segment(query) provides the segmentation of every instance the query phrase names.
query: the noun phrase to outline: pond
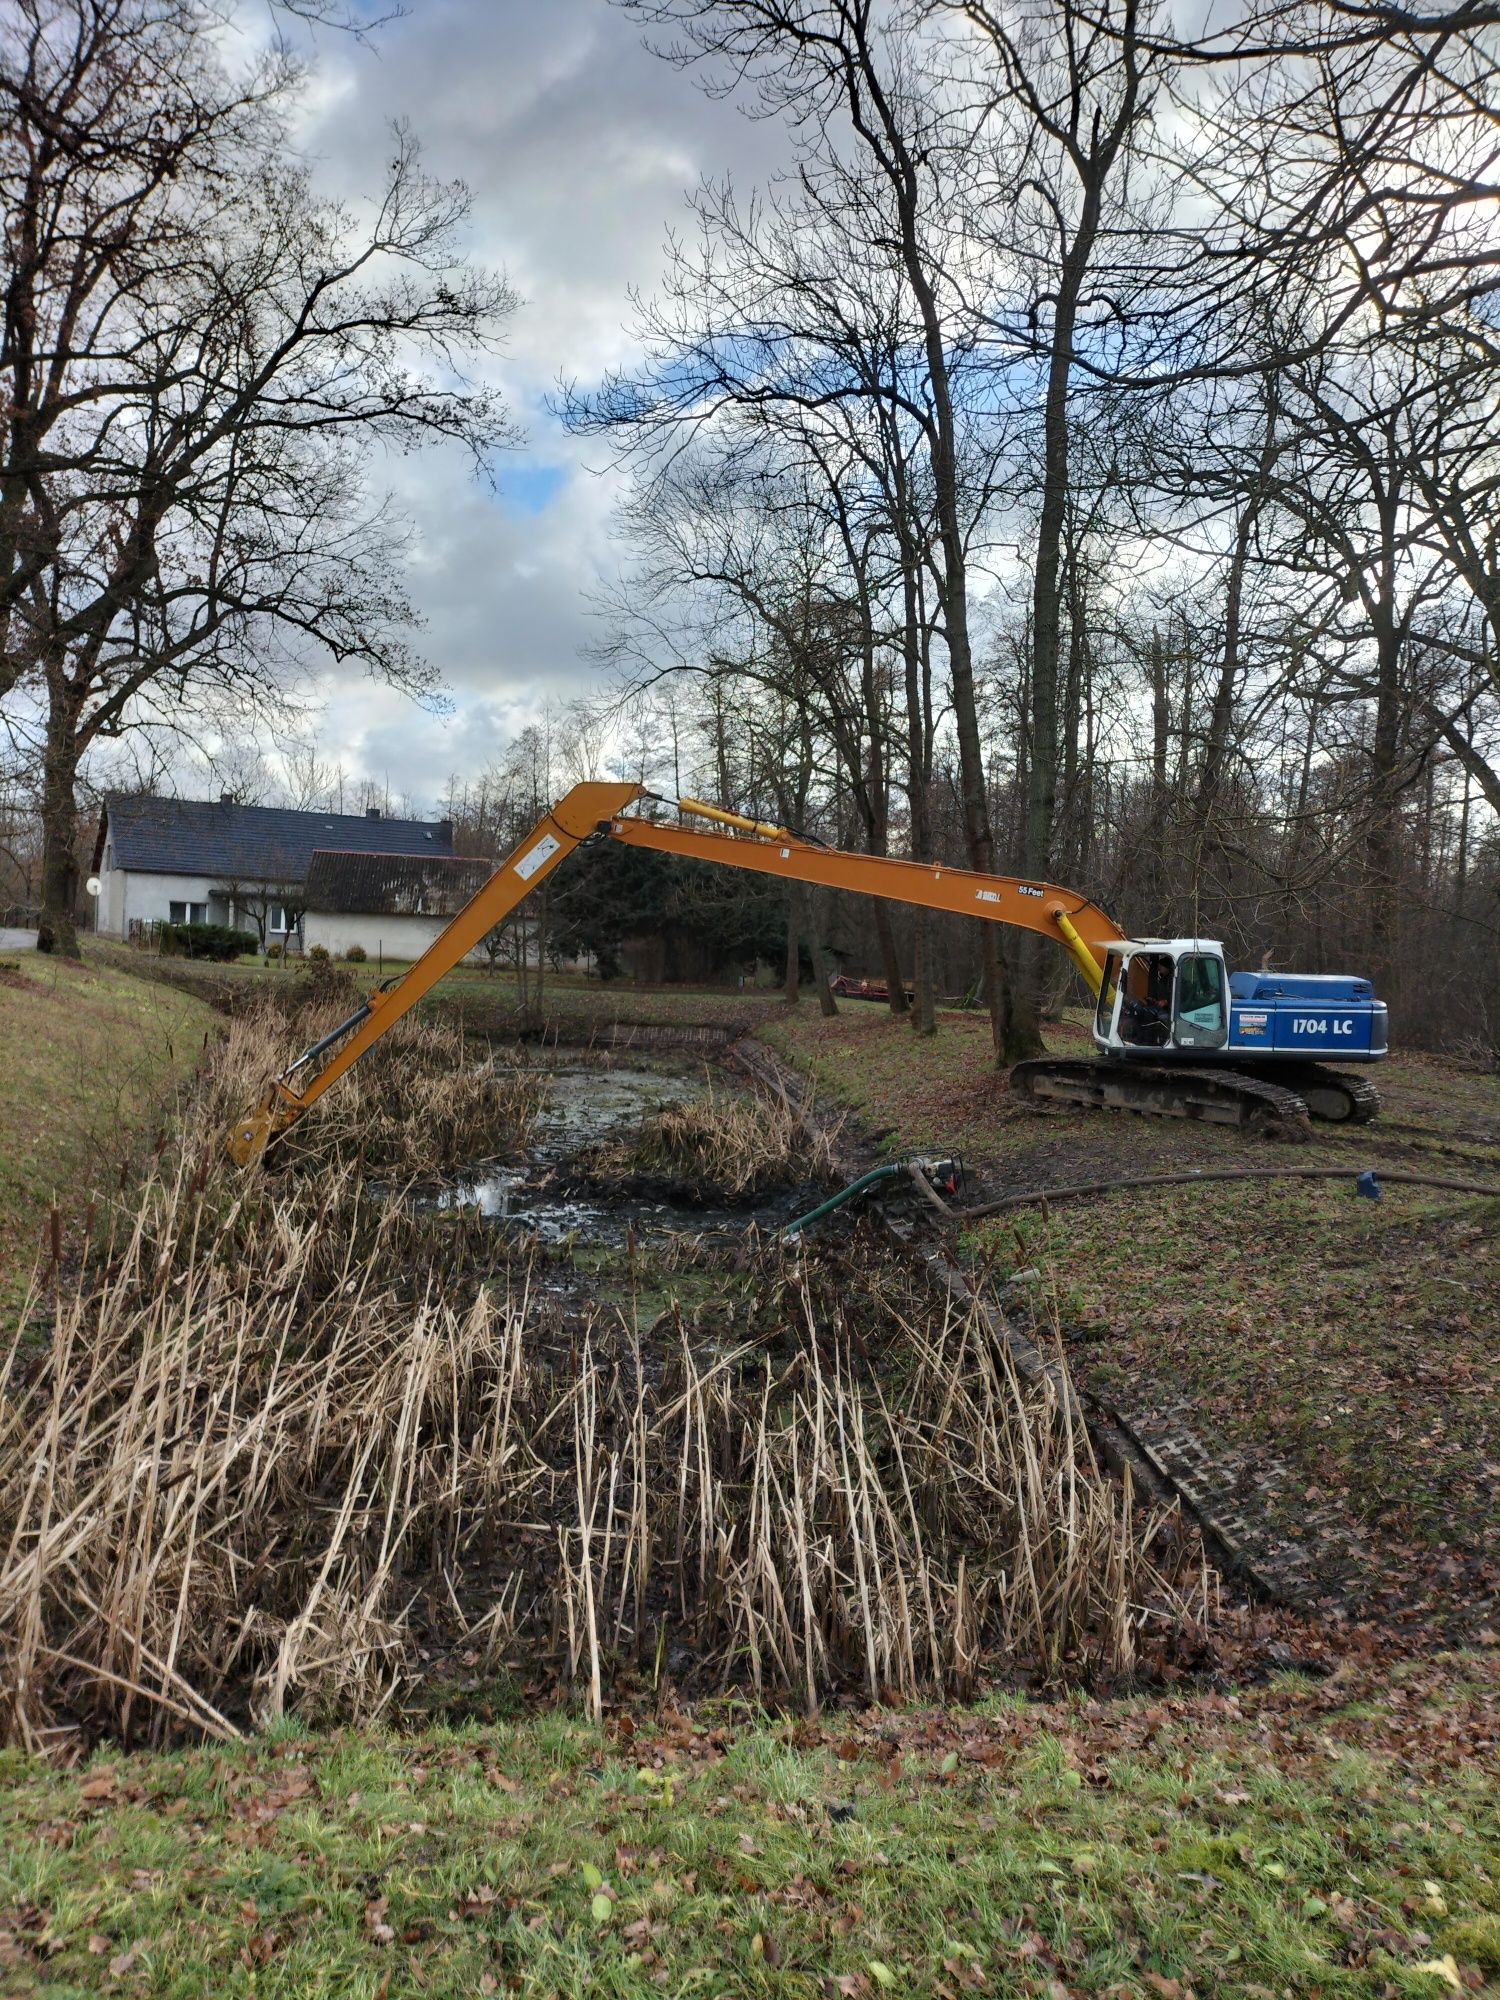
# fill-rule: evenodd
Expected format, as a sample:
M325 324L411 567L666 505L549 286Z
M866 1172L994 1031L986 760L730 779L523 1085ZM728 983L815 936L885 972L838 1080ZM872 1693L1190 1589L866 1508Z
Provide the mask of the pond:
M570 1187L567 1170L584 1150L610 1140L628 1138L645 1120L666 1107L706 1095L710 1082L703 1068L674 1069L639 1062L562 1068L550 1073L546 1095L523 1152L476 1163L473 1174L423 1198L440 1207L476 1207L487 1219L550 1244L572 1237L599 1243L623 1243L630 1232L701 1229L729 1219L672 1202L642 1200L625 1188L616 1202L593 1190L583 1197ZM749 1218L737 1210L732 1219L740 1226Z

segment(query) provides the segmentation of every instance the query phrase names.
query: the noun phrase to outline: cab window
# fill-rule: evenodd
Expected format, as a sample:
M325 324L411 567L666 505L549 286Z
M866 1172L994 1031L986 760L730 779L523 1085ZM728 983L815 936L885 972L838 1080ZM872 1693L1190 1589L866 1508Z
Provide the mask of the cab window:
M1178 962L1175 1015L1175 1040L1180 1047L1222 1047L1227 1039L1223 963L1216 955L1196 953L1184 955Z
M1101 1037L1107 1038L1110 1031L1120 965L1119 954L1108 953L1105 960L1096 1011L1095 1032Z
M1132 955L1124 969L1124 992L1120 1008L1119 1031L1122 1040L1136 1047L1159 1048L1167 1046L1171 1039L1172 1023L1173 964L1170 953L1139 952Z

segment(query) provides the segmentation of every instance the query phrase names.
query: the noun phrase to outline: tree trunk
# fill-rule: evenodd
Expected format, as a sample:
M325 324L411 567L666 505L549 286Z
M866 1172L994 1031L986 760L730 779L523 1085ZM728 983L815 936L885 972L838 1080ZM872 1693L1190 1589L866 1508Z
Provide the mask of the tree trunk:
M1098 190L1087 189L1078 228L1064 257L1049 358L1044 413L1043 480L1033 583L1030 694L1030 766L1023 841L1023 872L1039 883L1051 873L1057 790L1059 730L1058 695L1062 616L1062 554L1070 478L1069 394L1077 302L1099 218ZM1040 1027L1044 943L1040 937L1028 934L1019 956L1022 972L1016 1002L1019 1032L1029 1038L1028 1056L1044 1053Z
M912 859L930 862L930 676L923 644L919 560L912 538L902 521L901 536L903 599L903 657L908 733L908 794ZM914 1005L910 1017L915 1033L928 1036L936 1032L930 914L919 906L915 913L914 966Z
M77 960L81 955L74 921L79 879L76 858L77 814L75 792L77 761L76 736L72 708L61 699L61 690L54 685L50 706L43 772L42 817L43 848L41 867L42 900L39 921L38 950Z
M923 260L914 172L907 172L899 201L904 265L923 323L925 356L933 400L934 422L928 438L941 557L938 568L938 593L950 671L950 689L958 750L963 818L970 865L979 872L994 873L994 849L986 785L987 767L977 713L967 598L967 558L958 480L956 434L944 330L934 288ZM1041 1052L1040 1033L1018 1017L1013 991L1003 971L995 925L979 924L981 978L999 1066Z
M1211 707L1194 808L1193 878L1189 886L1196 904L1204 845L1217 834L1217 809L1226 774L1239 673L1243 591L1253 531L1259 508L1260 488L1241 513L1227 578L1223 643L1219 675ZM1262 470L1268 473L1271 448L1269 438L1262 460Z
M936 1034L934 973L930 913L923 908L916 911L914 957L914 982L915 1002L911 1016L912 1026L918 1034L929 1036Z
M883 857L888 854L889 796L884 717L877 679L875 634L865 563L857 558L853 537L845 537L858 584L861 640L861 697L867 741L866 771L861 789L867 814L866 845L872 855ZM889 1010L898 1018L907 1013L905 984L889 908L882 898L872 899L872 913L887 989ZM815 958L815 974L819 981L820 998L828 983L821 975L821 963Z
M545 983L545 969L548 946L548 930L550 881L544 880L538 902L538 954L534 994L534 1006L539 1018L543 1010Z
M801 891L809 946L813 967L813 977L821 1014L826 1018L832 1018L838 1014L837 1002L830 985L824 955L824 944L817 892L811 888L804 886Z
M1370 915L1370 975L1379 993L1393 1006L1399 1002L1402 983L1399 946L1399 886L1401 819L1397 774L1400 752L1401 716L1399 679L1401 636L1391 623L1377 634L1377 704L1371 758L1372 817L1365 853Z
M897 1018L904 1017L908 1011L905 984L889 906L884 899L871 899L883 974L887 987L889 1010Z
M1400 771L1404 718L1401 676L1405 630L1397 609L1398 570L1401 546L1400 487L1394 472L1395 453L1388 445L1385 478L1379 504L1381 542L1377 589L1370 610L1376 649L1376 701L1371 756L1371 822L1365 851L1370 917L1370 978L1395 1011L1403 987L1399 932L1399 913L1402 836Z
M784 976L784 998L787 1005L796 1006L800 1000L799 925L799 885L793 884L788 886L786 916L786 946Z

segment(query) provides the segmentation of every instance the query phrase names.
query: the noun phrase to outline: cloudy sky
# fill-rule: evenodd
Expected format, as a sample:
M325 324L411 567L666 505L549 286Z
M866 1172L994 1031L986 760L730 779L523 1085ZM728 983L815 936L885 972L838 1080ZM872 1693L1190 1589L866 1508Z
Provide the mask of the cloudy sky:
M422 648L446 678L455 712L439 718L364 680L333 685L318 737L323 754L421 800L436 799L451 773L475 775L546 702L600 681L583 652L597 628L587 609L591 587L619 566L607 532L615 483L600 473L605 447L571 439L545 407L561 376L587 383L630 356L628 289L655 287L666 230L684 220L684 196L701 175L731 174L742 188L765 179L778 159L779 132L704 93L642 45L638 28L604 0L406 0L407 16L380 29L373 49L337 37L321 42L304 140L328 191L352 198L380 188L392 118L409 118L435 174L465 179L474 194L474 256L504 268L524 301L494 373L528 436L524 449L499 460L497 493L477 484L463 459L433 450L387 474L420 535L410 589L427 622Z

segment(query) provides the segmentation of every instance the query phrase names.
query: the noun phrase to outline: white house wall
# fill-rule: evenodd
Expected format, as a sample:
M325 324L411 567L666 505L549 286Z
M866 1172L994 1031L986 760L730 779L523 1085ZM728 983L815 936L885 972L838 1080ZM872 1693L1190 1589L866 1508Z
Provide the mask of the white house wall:
M100 870L100 893L96 905L96 930L103 935L128 938L132 923L170 922L172 902L206 904L209 922L233 925L253 937L258 929L254 918L242 909L237 910L222 892L222 876L169 874L105 867ZM279 939L280 933L270 932L267 940Z
M212 921L227 921L227 904L222 896L214 894L218 878L201 875L181 875L106 868L101 871L101 891L98 901L98 929L106 934L121 937L128 936L131 924L170 921L170 904L175 901L210 904L209 916ZM254 926L246 922L242 927L253 930Z
M100 894L95 903L95 930L102 934L117 937L124 936L124 909L126 878L124 871L101 865L100 874Z
M101 866L101 889L96 908L96 928L102 935L127 938L133 923L169 922L172 902L208 903L210 921L230 922L229 906L223 897L213 893L221 878L202 875L152 873ZM413 915L353 915L308 911L303 922L304 949L321 944L333 957L342 957L353 943L363 947L373 962L382 951L386 959L403 961L417 958L446 926L447 918ZM237 919L239 929L254 933L255 921L242 912Z
M382 952L386 960L408 961L421 955L446 926L448 918L412 915L368 915L308 911L304 920L304 937L307 950L321 944L333 957L343 957L351 945L360 945L373 963Z

